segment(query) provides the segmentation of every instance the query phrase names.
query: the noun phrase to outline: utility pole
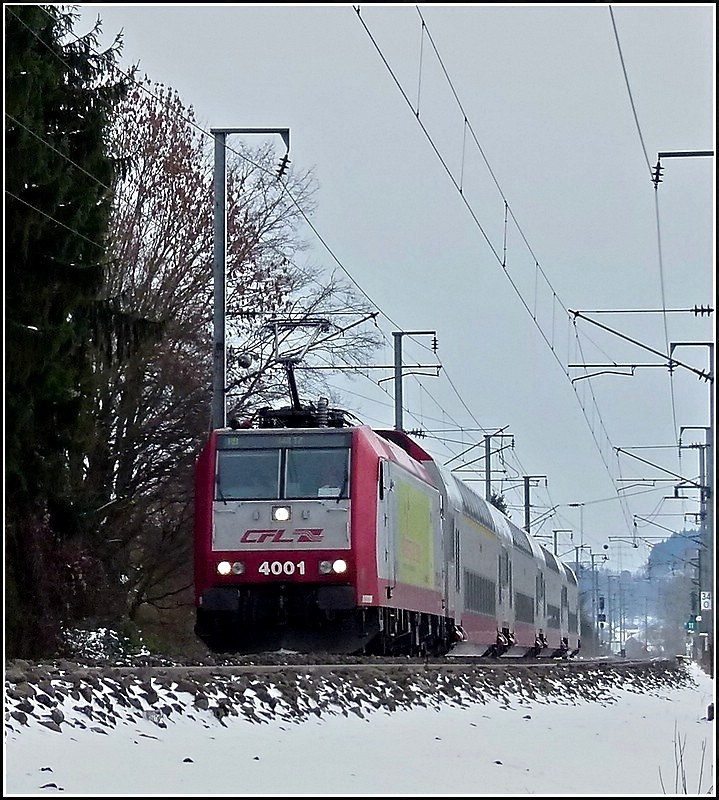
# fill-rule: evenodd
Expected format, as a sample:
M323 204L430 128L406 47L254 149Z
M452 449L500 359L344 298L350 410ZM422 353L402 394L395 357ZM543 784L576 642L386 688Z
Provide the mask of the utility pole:
M613 651L612 646L614 639L616 625L614 615L615 615L613 598L612 593L612 575L607 574L607 589L606 602L608 626L608 638L610 655Z
M406 335L428 335L433 336L433 350L436 354L437 346L436 331L399 331L393 332L394 342L394 369L395 391L395 430L403 431L403 375L402 352L402 337Z
M491 499L491 435L484 435L485 457L485 500L490 503Z
M575 551L575 573L579 576L580 560L580 551L583 549L587 549L589 546L581 544L574 547Z
M709 374L704 376L709 384L709 426L706 433L706 447L707 465L706 484L701 487L702 500L707 499L704 516L707 556L703 561L706 573L700 577L700 609L702 616L701 636L706 638L706 652L702 653L702 660L713 678L714 676L715 586L714 566L715 542L714 502L713 498L714 486L714 476L713 472L714 454L714 344L705 342L670 344L670 369L673 362L672 357L675 347L683 345L692 345L707 346L709 350ZM680 151L658 152L656 165L652 175L652 179L656 192L662 173L661 158L714 157L714 150Z
M572 537L573 533L572 529L553 529L552 534L553 532L553 539L554 555L558 555L558 533L570 533L570 540Z
M547 535L539 535L535 534L533 538L541 540L542 539L552 539L553 543L553 553L555 556L559 556L558 551L558 534L565 532L572 534L574 532L570 529L553 529L551 537Z
M485 501L491 502L492 493L491 488L491 439L495 437L500 438L513 438L513 436L502 432L505 429L501 429L495 433L484 435L485 465ZM512 447L515 445L512 441Z
M597 641L601 646L601 638L599 635L599 627L597 623L599 618L597 609L599 594L599 575L594 560L599 557L603 561L607 561L607 556L602 553L593 553L589 550L589 557L591 561L591 583L592 629L596 634ZM579 545L574 548L575 556L575 562L577 569L577 582L582 583L579 579L579 551L585 549L590 549L588 545Z
M598 620L598 573L595 564L595 558L600 558L605 561L607 560L607 556L603 554L590 553L592 576L592 625L597 634L597 641L601 647L601 637L599 633Z
M546 476L542 475L529 475L523 476L524 486L524 512L525 522L524 529L528 534L530 531L530 481L533 480L544 479L546 482Z
M625 640L625 616L624 588L621 574L615 575L607 575L607 610L609 622L609 638L610 650L612 642L616 639L618 643L618 653L623 656L625 653L624 638ZM616 592L613 592L612 585L612 579L616 580ZM647 624L645 616L645 629Z
M582 587L582 582L580 574L580 554L582 549L589 549L588 545L581 544L576 546L575 547L575 561L574 563L575 567L574 571L577 578L578 586L580 593L580 634L583 640L586 638L584 636L585 630L582 623L585 618L582 613L585 610L586 594L581 591Z
M709 388L709 423L705 431L705 477L700 482L700 509L702 524L702 538L707 549L702 562L702 573L700 577L700 609L702 620L700 633L706 639L706 652L702 653L702 659L709 668L713 677L714 654L715 608L715 586L714 567L715 547L714 492L714 344L710 342L684 342L670 344L670 358L677 346L704 346L708 347L709 371L707 379Z
M584 526L583 522L584 514L583 510L584 508L584 503L578 502L570 503L569 502L568 506L573 508L578 507L580 510L580 546L584 548Z
M278 171L279 178L286 167L289 148L289 128L211 128L215 140L214 153L214 175L213 270L214 290L213 313L213 383L211 424L213 429L224 428L226 424L226 347L225 330L226 308L226 241L227 223L226 196L226 138L228 134L279 134L285 143L286 151Z
M624 587L620 574L618 583L619 593L619 633L620 655L626 655L625 645L626 625L626 620L624 594Z

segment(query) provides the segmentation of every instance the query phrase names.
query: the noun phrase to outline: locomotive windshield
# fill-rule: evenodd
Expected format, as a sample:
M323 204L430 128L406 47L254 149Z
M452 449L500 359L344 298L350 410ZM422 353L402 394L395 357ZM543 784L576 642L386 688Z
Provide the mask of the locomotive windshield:
M295 499L315 497L330 497L335 498L348 496L348 451L344 449L298 449L286 450L286 479L284 497L288 499Z
M279 499L280 451L276 449L266 450L242 450L222 451L218 453L217 486L216 499L225 500Z
M349 490L349 441L345 435L316 436L258 435L247 434L243 436L218 437L216 499L223 501L231 500L335 498L347 498Z

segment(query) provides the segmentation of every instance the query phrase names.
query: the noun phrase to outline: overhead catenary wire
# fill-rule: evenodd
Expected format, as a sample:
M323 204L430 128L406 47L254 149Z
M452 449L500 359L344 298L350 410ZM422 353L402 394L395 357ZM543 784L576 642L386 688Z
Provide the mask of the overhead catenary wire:
M361 15L359 6L354 6L357 16L406 103L412 111L415 118L452 183L460 195L461 201L466 207L522 305L532 320L555 360L571 384L571 379L568 371L559 358L551 340L545 332L527 300L509 270L505 256L501 256L493 245L470 203L431 135L419 116L419 109L413 107L408 95ZM422 33L426 32L429 39L433 46L439 62L467 127L472 133L475 142L503 200L506 216L515 223L522 239L532 255L536 271L540 274L552 291L552 296L559 299L559 295L553 288L513 214L508 201L484 152L469 123L458 95L431 36L425 19L417 7L421 22ZM614 477L607 461L602 454L602 450L586 409L582 408L610 479L614 482ZM629 509L624 505L624 500L618 492L617 496L627 521L630 516ZM606 438L610 452L612 447L605 425L602 421L600 429ZM602 419L595 397L593 407L600 421Z
M499 260L497 251L488 240L486 232L469 205L467 198L463 190L462 177L458 182L447 165L447 161L439 150L430 133L420 118L419 97L421 93L418 89L418 99L416 107L412 107L411 101L393 70L388 59L382 51L361 15L359 6L354 6L357 16L390 74L405 101L410 107L416 120L429 142L445 171L461 196L462 201L468 208L472 217L489 246L495 258ZM615 477L604 454L597 435L597 428L593 426L592 418L596 417L599 423L599 428L605 440L605 446L612 447L594 392L590 390L592 398L591 415L584 405L575 387L573 387L598 448L600 454L611 479L617 489ZM468 129L474 134L466 114L439 52L430 33L427 23L418 7L417 8L421 23L421 33L423 42L425 35L432 45L435 53L461 114L463 130L462 141L462 164L464 159L464 150L465 134ZM508 270L504 254L501 260L502 267L512 287L539 330L542 337L549 346L553 354L563 370L567 378L571 381L569 374L557 357L553 345L554 317L552 321L552 336L548 337L544 332L536 316L530 308L530 304L522 294ZM620 49L620 55L626 84L630 94L630 99L648 168L649 163L641 132L626 69L624 65L624 59ZM479 151L502 196L505 203L505 214L511 214L508 204L494 173L490 168L484 152L479 143L474 136ZM535 256L535 290L536 286L537 275L541 273L543 278L551 288L550 283ZM676 431L676 413L673 386L671 381L670 392L670 397L672 405L672 417ZM662 307L666 310L666 304L663 288L663 269L660 262L660 275L662 283ZM624 505L621 496L618 492L618 497L626 517L628 517L628 508ZM531 248L518 225L518 229L530 252ZM668 343L668 338L665 314L665 338ZM618 45L618 38L612 13L612 20ZM552 289L552 297L558 299L558 294ZM421 74L419 84L421 88ZM575 333L578 337L575 324ZM512 214L512 219L516 222ZM461 173L463 177L463 168Z
M332 258L341 268L352 282L358 289L374 307L379 308L379 306L366 294L352 277L348 270L346 270L343 264L328 245L324 238L319 233L308 221L308 223L313 231ZM470 409L461 397L454 383L445 370L444 375L443 376L449 381L450 385L458 398L459 398L466 410L471 414ZM537 318L536 312L532 309L533 304L529 302L524 303L526 309L536 322ZM553 350L554 333L545 336L542 330L543 337L550 347ZM463 124L465 131L470 131L474 135L466 117ZM389 316L382 311L382 316L398 328L399 328ZM542 274L541 268L537 259L535 259L535 269L539 271L535 274ZM239 156L248 160L245 154L229 148L233 152L234 152ZM502 256L499 260L501 264L506 264L506 257ZM425 25L423 35L429 36L429 33ZM511 209L507 206L507 212L511 217ZM418 97L417 107L417 111L419 111L419 99ZM210 134L203 130L204 134L209 136ZM418 342L419 346L425 346L420 342ZM460 181L459 187L460 189L462 185ZM519 291L516 287L514 291ZM422 385L420 381L420 386Z

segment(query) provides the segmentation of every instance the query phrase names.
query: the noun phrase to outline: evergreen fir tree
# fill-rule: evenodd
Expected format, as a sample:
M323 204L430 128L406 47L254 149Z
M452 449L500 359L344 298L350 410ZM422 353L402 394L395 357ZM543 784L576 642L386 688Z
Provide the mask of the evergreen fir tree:
M70 469L80 452L88 421L83 415L92 384L92 363L88 350L95 304L103 284L105 241L117 166L107 152L105 134L113 108L126 92L126 78L115 69L119 39L104 53L97 52L99 24L82 38L72 33L77 16L69 7L45 5L6 5L5 10L5 177L6 205L5 228L6 646L10 652L40 651L51 638L67 605L69 575L63 574L64 549L79 526L71 492Z

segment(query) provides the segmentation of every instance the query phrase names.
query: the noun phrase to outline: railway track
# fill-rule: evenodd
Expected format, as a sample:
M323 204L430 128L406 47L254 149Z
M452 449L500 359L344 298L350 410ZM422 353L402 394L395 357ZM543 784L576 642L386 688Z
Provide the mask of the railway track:
M623 658L569 659L530 658L505 656L500 658L479 657L466 655L422 658L406 657L355 656L269 652L250 655L219 657L198 660L178 661L161 657L127 657L82 663L64 660L33 666L23 662L9 662L5 669L12 674L41 672L56 675L71 675L75 674L127 676L136 675L146 678L150 676L188 675L205 676L260 675L281 673L380 672L399 673L443 672L457 674L479 672L518 672L529 670L560 674L600 673L614 670L631 672L644 670L675 669L682 665L682 656L671 659L636 660Z

